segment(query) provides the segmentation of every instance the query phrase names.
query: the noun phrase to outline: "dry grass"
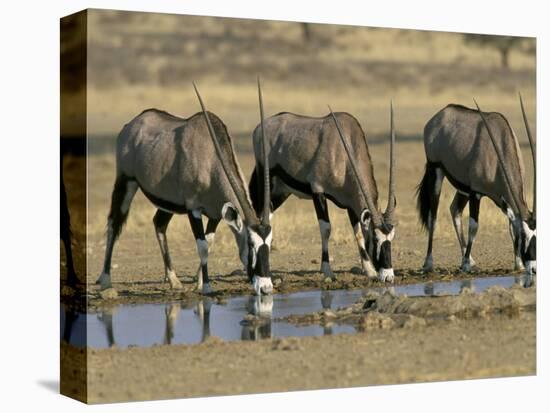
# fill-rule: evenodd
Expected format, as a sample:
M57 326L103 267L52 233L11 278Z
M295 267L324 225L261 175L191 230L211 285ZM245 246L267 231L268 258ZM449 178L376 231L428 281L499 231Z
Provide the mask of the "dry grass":
M522 90L533 128L535 109L535 57L515 52L511 54L511 70L499 69L499 57L496 52L465 45L460 34L326 25L312 25L312 41L304 43L298 23L196 17L154 14L95 11L90 14L88 85L88 135L95 138L90 141L88 230L89 234L89 269L92 274L99 273L104 247L104 232L114 177L114 138L122 126L145 108L156 107L187 117L199 109L190 81L196 80L208 107L224 120L235 140L238 156L246 176L250 174L253 163L250 134L259 120L255 75L262 74L266 115L287 111L313 115L327 114L327 102L335 109L355 114L367 132L377 181L382 195L381 205L385 205L387 178L387 138L390 99L394 100L398 143L398 216L400 224L395 245L396 266L420 267L426 240L417 223L414 192L423 172L425 159L421 137L424 124L437 111L450 102L471 105L472 96L476 97L484 109L500 111L508 117L522 143L530 190L531 162L516 95L517 90ZM291 199L277 212L274 220L275 242L282 254L273 256L274 265L319 266L310 262L320 257L320 239L314 212L310 202ZM139 192L134 202L127 226L115 251L114 262L121 265L143 263L139 273L163 272L152 223L154 208ZM496 242L507 257L512 254L505 217L486 199L482 204L478 249L490 257ZM443 189L436 241L435 261L455 266L459 259L455 235L447 212L453 193L447 183ZM345 213L331 205L332 234L331 254L342 266L356 265L355 242ZM194 241L186 219L175 219L170 227L169 235L177 267L186 272L193 272L197 263ZM232 236L225 225L219 225L213 262L214 271L226 272L227 268L239 266ZM454 250L451 255L441 249Z

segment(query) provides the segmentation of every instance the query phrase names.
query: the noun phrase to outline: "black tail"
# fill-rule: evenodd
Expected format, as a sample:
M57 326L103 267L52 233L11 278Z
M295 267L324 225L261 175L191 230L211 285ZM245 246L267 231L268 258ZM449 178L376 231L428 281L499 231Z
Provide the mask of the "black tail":
M427 161L424 175L420 183L417 187L416 193L417 201L417 208L419 219L424 230L428 230L428 221L431 212L432 219L435 219L437 212L437 200L434 193L436 180L436 166Z
M260 215L263 209L263 195L264 189L263 174L263 170L257 164L252 173L249 184L249 193L251 198L252 204L257 216L261 216Z

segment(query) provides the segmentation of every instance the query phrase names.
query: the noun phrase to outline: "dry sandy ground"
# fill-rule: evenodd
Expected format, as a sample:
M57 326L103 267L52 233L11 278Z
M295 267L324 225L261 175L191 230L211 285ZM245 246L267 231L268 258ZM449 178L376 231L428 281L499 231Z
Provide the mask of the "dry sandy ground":
M536 341L535 314L531 312L516 318L498 318L440 323L415 328L373 329L354 335L346 335L269 340L257 342L224 342L214 338L202 344L188 346L182 345L123 349L88 350L88 403L99 403L123 401L286 391L463 379L527 375L536 374ZM84 357L83 351L62 344L62 356L70 359L76 356ZM77 379L78 366L69 364L64 371L71 380ZM78 385L72 380L72 386L67 386L68 394L74 396Z
M389 293L369 297L347 308L296 317L288 317L287 321L305 324L351 323L357 326L358 334L319 337L285 338L255 342L225 342L215 337L197 345L167 345L145 348L79 350L62 342L62 393L93 403L285 391L477 378L528 375L536 374L536 289L516 287L508 290L496 286L479 295L465 289L459 296L415 297L396 297Z

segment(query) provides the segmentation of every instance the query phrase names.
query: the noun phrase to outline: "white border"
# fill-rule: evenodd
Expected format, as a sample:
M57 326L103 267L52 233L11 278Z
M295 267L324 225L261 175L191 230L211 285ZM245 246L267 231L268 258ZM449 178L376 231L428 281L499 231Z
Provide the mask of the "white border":
M34 2L19 0L15 2L3 2L0 15L2 44L0 66L0 100L2 107L2 147L0 151L0 181L2 196L0 220L2 297L0 369L3 411L39 409L59 412L81 410L83 405L58 395L48 388L58 375L58 283L57 279L59 246L58 233L58 68L58 17L89 7L301 21L454 31L538 36L538 114L539 160L547 153L548 123L542 114L549 113L548 98L549 84L543 74L549 75L549 33L545 3L541 1L413 1L312 1L282 0L263 2L210 0L190 1L157 0L111 1L60 0L53 2ZM103 411L151 411L210 409L220 411L275 411L305 409L319 411L394 411L399 410L433 412L497 411L501 412L542 411L548 408L546 395L549 387L548 344L548 307L542 298L546 293L545 275L546 261L541 248L539 252L538 307L538 376L525 378L465 381L278 394L109 405L93 408ZM539 250L543 245L549 230L543 215L548 199L542 185L548 172L548 166L539 161L539 227Z

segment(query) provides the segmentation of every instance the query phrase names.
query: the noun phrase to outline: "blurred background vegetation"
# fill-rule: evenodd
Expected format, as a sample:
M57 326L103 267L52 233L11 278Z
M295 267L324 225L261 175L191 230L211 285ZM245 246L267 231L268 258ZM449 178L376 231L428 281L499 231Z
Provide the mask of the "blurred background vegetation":
M221 116L233 134L250 134L258 120L255 84L257 73L263 78L267 115L286 110L313 115L327 114L326 104L331 104L337 110L351 112L359 118L368 133L377 134L387 130L389 100L394 99L398 126L403 134L420 135L425 121L446 104L452 102L470 105L474 95L485 110L499 110L519 121L517 92L521 90L534 113L535 85L535 39L511 37L319 24L98 10L90 10L88 14L88 132L94 135L116 135L122 126L145 108L156 107L187 117L199 110L191 85L192 79L197 82L209 108Z

